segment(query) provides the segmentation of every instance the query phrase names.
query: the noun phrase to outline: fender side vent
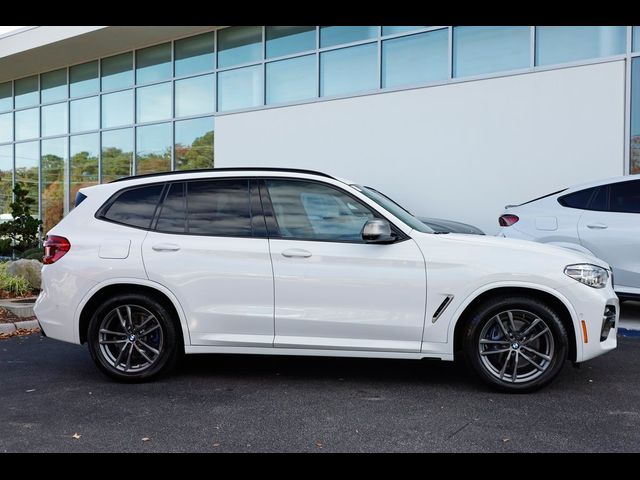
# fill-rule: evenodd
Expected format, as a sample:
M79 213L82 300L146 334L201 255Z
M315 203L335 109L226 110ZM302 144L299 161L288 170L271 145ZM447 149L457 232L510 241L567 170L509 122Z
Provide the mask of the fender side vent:
M450 294L446 296L446 297L434 313L432 320L432 323L435 323L450 303L452 300L454 296Z

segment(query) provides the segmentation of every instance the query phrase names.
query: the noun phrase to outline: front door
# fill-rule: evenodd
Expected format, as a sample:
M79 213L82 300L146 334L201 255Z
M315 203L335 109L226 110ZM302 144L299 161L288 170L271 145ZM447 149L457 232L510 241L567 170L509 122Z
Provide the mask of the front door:
M274 215L267 220L270 225L270 250L274 273L275 295L275 347L410 352L420 352L424 320L426 293L425 261L420 250L413 240L405 237L392 244L367 244L362 240L361 231L365 221L380 216L362 202L338 187L319 182L279 178L265 180L262 190L263 206Z

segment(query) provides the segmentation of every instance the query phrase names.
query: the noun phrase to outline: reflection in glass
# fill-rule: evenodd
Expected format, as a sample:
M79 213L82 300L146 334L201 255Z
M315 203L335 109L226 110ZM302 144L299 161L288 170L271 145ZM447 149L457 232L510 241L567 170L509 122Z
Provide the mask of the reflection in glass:
M636 52L640 51L640 26L634 26L633 29L632 33L633 37L632 46L632 52Z
M232 26L218 31L218 68L222 68L261 60L262 56L262 28L259 26Z
M171 102L172 100L171 83L167 82L137 89L136 92L137 97L136 102L136 114L137 122L147 122L171 118L172 114Z
M214 36L213 32L207 33L175 41L175 76L180 76L213 70L215 58L214 53Z
M250 209L248 181L239 179L210 181L195 181L187 183L187 201L188 217L187 224L189 233L199 235L251 236Z
M19 108L26 107L38 104L39 100L38 89L38 78L37 74L32 76L17 80L14 82L15 94L15 108Z
M127 176L133 175L133 128L125 128L127 129L114 130L102 132L102 182L105 183Z
M71 97L83 96L98 92L99 88L98 71L98 60L93 61L78 65L72 66L69 71L70 81L70 93Z
M195 119L175 122L175 170L181 170L207 168L214 168L214 117L207 117Z
M377 37L379 27L375 26L322 26L320 29L320 44L321 48L327 47L335 45L359 41Z
M154 82L172 77L171 56L171 43L166 43L159 45L146 48L136 51L136 75L138 84Z
M125 90L123 91L102 95L101 99L102 103L102 127L106 128L124 125L128 125L133 123L133 90Z
M0 114L0 143L11 142L13 139L13 113L9 112L10 113Z
M44 137L65 134L67 133L67 103L65 102L59 103L41 107L42 136Z
M15 181L21 183L28 193L27 197L32 199L31 210L32 216L39 218L38 208L39 188L39 141L22 143L15 144Z
M102 91L106 91L116 89L125 88L133 84L133 61L131 52L125 53L102 59L101 62L101 73Z
M536 65L545 65L575 61L625 53L626 47L626 27L622 26L541 26L536 28Z
M37 138L39 135L39 110L37 107L32 109L17 111L15 113L15 138L17 141L26 139Z
M215 97L214 74L207 75L180 80L175 82L175 117L181 117L214 112L215 108Z
M4 83L0 83L0 111L4 111L11 110L13 107L12 86L11 82L6 82Z
M41 102L46 103L66 99L67 97L67 75L66 68L61 69L45 73L41 75Z
M636 57L632 59L631 76L631 114L630 135L631 139L630 150L630 174L640 174L640 57Z
M64 137L55 139L43 140L41 143L41 164L42 186L42 210L43 232L47 232L61 220L64 214L64 209L65 187L67 184L65 177L67 156L66 147L67 139Z
M186 229L186 207L185 186L184 182L171 183L165 198L164 198L155 229L160 232L177 233L185 233Z
M75 206L75 197L79 189L93 185L98 184L98 168L99 136L98 132L89 134L70 136L70 154L71 158L70 167L70 210Z
M280 61L271 62L266 65L266 100L267 104L272 104L286 102L291 102L316 97L316 55L309 55Z
M453 28L454 65L453 75L459 77L526 68L530 66L530 27L526 26L463 26Z
M321 53L321 85L321 96L338 95L374 89L378 87L378 74L377 43L372 43L359 46L329 51Z
M99 97L97 96L76 100L70 102L70 129L71 133L93 130L99 129Z
M267 58L272 58L312 50L316 48L316 26L265 26L266 44L266 54Z
M444 80L448 78L448 29L442 29L419 34L396 38L384 41L382 45L382 87L385 88Z
M426 27L424 26L382 26L382 35L384 36L389 35L398 34L419 29Z
M12 201L13 175L13 145L0 146L0 214L10 214L11 210L9 206Z
M137 175L171 170L172 129L171 123L158 124L139 127L136 130L136 173Z
M222 111L246 108L262 105L262 67L258 65L218 73L218 110Z

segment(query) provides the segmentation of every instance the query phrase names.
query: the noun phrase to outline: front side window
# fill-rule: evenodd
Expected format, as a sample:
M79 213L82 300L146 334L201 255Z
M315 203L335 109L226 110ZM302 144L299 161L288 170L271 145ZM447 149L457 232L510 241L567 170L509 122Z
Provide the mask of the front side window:
M107 208L101 215L105 219L130 226L148 229L149 228L157 206L163 186L162 184L155 184L129 189L121 192L117 197Z
M345 193L335 188L314 182L271 179L266 181L267 187L280 233L283 238L288 238L315 241L331 241L362 242L361 232L365 223L375 217L374 213L366 206Z
M635 180L633 181L626 181L613 184L610 187L610 210L614 212L633 213L640 213L640 180Z

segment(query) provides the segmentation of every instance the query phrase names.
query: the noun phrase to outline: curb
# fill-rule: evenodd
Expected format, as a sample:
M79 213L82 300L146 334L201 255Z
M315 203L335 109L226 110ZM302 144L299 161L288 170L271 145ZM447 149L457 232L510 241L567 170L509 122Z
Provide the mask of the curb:
M24 329L39 328L38 320L30 320L28 321L21 321L13 323L4 323L0 324L0 333L11 333L19 329Z

